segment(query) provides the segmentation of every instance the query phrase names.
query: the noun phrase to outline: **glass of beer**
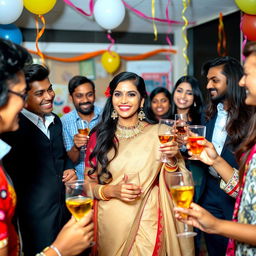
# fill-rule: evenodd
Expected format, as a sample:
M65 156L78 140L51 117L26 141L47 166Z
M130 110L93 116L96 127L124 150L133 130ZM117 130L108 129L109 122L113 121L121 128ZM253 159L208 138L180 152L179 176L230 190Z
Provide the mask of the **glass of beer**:
M87 122L81 119L77 119L76 123L77 127L78 133L81 134L88 136L89 134L90 130L87 123L85 123ZM83 146L82 145L82 149L84 149L87 147Z
M176 128L177 140L179 144L179 148L185 147L184 141L184 137L188 136L187 135L188 117L188 115L186 114L175 114Z
M91 188L91 184L87 181L83 180L78 180L74 181L68 182L65 184L66 188L66 205L68 209L78 222L78 220L79 220L91 211L93 204L93 192Z
M173 140L175 140L175 120L167 119L161 119L159 120L158 129L158 135L160 142L161 143L163 144L169 142ZM168 157L167 159L166 154L163 153L162 152L160 161L163 162L169 162Z
M197 160L204 148L204 145L201 145L196 142L205 140L206 131L206 127L201 125L191 125L189 126L188 127L188 143L190 147L190 149L189 149L192 153L193 154L191 158L189 159L193 160Z
M170 192L173 202L175 206L185 208L189 208L190 205L193 199L194 193L194 185L192 175L189 171L185 172L178 172L168 173L166 177L167 181L167 184L170 190ZM184 223L184 230L182 233L178 233L177 236L180 237L190 237L195 236L198 234L196 233L188 230L188 225ZM186 214L184 214L180 215L184 218L188 218Z

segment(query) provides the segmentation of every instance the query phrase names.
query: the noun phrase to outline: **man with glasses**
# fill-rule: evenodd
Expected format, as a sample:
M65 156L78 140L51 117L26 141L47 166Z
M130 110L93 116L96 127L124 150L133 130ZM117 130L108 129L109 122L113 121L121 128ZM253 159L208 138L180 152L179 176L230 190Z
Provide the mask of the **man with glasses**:
M27 94L22 94L9 90L9 93L16 95L27 101L19 117L19 122L20 128L15 132L7 134L2 138L12 147L10 153L3 160L4 166L12 178L17 194L17 214L19 218L20 227L24 250L24 255L34 255L43 249L54 241L57 235L70 216L65 205L65 196L64 183L76 179L76 173L64 147L62 135L62 125L58 116L52 113L55 94L48 77L49 73L48 69L38 64L32 64L24 68L25 77L28 89Z

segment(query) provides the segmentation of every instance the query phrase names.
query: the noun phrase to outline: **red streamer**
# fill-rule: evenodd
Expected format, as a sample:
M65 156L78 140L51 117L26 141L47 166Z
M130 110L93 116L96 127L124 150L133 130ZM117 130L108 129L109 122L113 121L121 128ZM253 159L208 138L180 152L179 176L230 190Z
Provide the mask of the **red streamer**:
M87 13L80 8L75 6L70 0L63 0L65 3L74 8L79 12L84 15L87 16L92 16L93 12L94 3L93 0L90 0L89 4L89 8L90 12L88 13Z

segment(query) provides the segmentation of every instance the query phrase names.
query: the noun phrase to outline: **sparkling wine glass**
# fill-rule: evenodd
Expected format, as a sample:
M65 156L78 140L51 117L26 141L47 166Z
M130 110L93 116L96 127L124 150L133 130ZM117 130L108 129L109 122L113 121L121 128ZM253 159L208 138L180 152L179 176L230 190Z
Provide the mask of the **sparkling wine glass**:
M167 119L161 119L159 120L158 129L158 136L161 143L163 144L173 140L175 140L175 120ZM165 163L169 162L169 160L166 155L166 154L163 153L162 152L160 161Z
M176 128L177 133L176 131L178 141L180 141L179 146L180 149L184 147L185 145L183 141L184 141L184 137L188 136L187 135L188 117L188 115L186 114L175 114Z
M170 190L170 193L175 206L185 208L189 208L190 205L193 199L194 193L194 185L192 175L190 172L175 172L171 173L168 173L166 177L167 181L167 184ZM197 235L197 233L192 231L188 231L188 225L184 223L184 230L182 233L178 233L177 236L180 237L192 237ZM184 219L187 218L187 214L181 214L181 215Z
M75 218L77 220L79 220L91 211L93 204L93 193L90 182L83 180L78 180L74 181L68 182L65 184L66 188L66 204L68 209Z
M200 141L204 141L205 140L206 130L206 126L200 125L191 125L189 126L188 127L188 143L190 147L190 149L189 149L192 153L193 154L191 158L189 159L194 160L198 160L200 155L204 148L204 145L201 145L196 142Z

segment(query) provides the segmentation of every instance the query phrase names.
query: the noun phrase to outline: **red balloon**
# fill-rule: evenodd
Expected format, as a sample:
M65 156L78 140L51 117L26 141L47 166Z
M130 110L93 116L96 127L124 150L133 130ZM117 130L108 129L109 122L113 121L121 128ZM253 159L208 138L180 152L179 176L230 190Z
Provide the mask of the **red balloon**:
M242 18L242 22L241 27L242 31L247 38L248 40L252 41L256 41L256 15L252 15L244 14Z

